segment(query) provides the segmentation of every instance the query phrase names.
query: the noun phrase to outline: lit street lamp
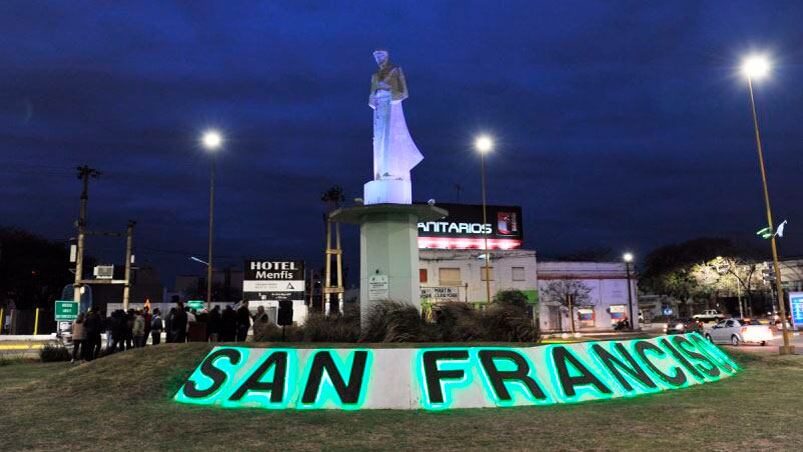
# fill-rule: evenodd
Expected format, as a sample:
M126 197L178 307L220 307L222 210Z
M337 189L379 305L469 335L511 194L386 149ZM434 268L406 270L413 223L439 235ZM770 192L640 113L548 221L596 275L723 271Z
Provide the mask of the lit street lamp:
M632 299L632 293L631 272L630 267L634 257L632 253L628 252L623 254L623 260L626 266L627 283L628 297L628 302L629 322L631 331L634 330L634 323Z
M750 56L743 61L742 70L748 81L749 96L762 182L768 227L771 234L770 240L775 276L777 299L781 318L783 345L779 349L779 354L793 354L794 350L790 343L789 333L786 323L786 312L783 293L774 226L768 189L766 172L753 91L753 79L758 80L764 77L770 72L770 62L764 56Z
M475 139L475 149L480 154L481 164L481 179L482 201L483 223L483 229L487 223L486 188L485 154L491 151L493 147L493 141L488 135L481 135ZM486 294L486 303L490 304L491 299L490 278L490 265L491 255L488 246L488 234L484 232L485 266Z
M211 310L212 296L212 280L213 258L213 236L214 214L214 199L215 177L215 162L214 153L222 146L223 139L219 132L215 130L209 130L204 133L201 140L204 148L211 156L210 183L209 223L208 238L208 250L207 275L207 290L206 297L207 309Z

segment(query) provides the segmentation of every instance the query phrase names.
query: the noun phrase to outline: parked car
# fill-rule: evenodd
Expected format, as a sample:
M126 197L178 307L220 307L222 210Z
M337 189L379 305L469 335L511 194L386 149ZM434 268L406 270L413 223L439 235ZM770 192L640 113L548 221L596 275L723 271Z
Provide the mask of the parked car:
M757 343L763 346L769 340L773 339L773 333L768 325L759 322L755 320L734 318L732 319L722 320L707 331L706 336L712 343L729 344L737 346L743 343Z
M696 332L703 334L703 323L694 319L670 319L667 323L664 329L664 334L682 334Z
M700 321L704 323L714 323L724 319L725 316L714 309L705 310L702 314L692 315L692 319Z

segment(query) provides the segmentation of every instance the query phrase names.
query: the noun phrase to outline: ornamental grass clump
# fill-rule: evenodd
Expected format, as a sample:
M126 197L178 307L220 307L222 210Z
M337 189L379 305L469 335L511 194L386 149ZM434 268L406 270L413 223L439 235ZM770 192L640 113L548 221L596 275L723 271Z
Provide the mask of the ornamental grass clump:
M59 345L47 344L40 349L39 357L42 362L57 362L70 361L71 357L70 353L66 347Z

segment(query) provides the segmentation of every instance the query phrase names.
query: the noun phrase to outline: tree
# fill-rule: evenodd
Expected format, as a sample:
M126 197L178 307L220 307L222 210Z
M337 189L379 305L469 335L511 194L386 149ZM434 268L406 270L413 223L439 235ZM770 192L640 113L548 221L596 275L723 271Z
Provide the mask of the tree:
M526 308L529 302L525 294L518 290L504 290L496 293L494 297L494 302L499 303L515 306L522 309Z
M678 244L669 245L658 248L647 255L639 280L639 286L643 291L670 296L679 300L692 303L697 299L705 299L707 303L723 292L732 293L736 284L743 286L750 300L756 285L756 266L762 259L761 253L752 248L736 245L728 239L714 238L699 238ZM723 278L724 274L730 274L733 279Z
M594 302L590 296L591 288L583 282L578 280L570 280L558 280L550 282L543 291L544 298L554 303L557 303L568 308L572 331L575 332L574 309L579 306L593 306Z
M53 301L60 297L63 287L73 281L69 269L69 261L66 246L62 243L48 240L18 228L0 227L0 306L13 301L17 309L29 309L37 307L51 308Z
M744 315L741 299L742 292L747 296L747 306L752 308L753 291L763 285L761 274L758 270L760 262L750 257L728 257L718 256L711 260L703 263L697 264L692 267L691 273L698 282L703 290L710 295L716 296L723 294L736 297L739 305L739 314Z
M334 210L340 207L340 206L345 199L343 190L341 186L337 185L334 185L325 191L321 197L321 201L324 202L327 208L327 212Z

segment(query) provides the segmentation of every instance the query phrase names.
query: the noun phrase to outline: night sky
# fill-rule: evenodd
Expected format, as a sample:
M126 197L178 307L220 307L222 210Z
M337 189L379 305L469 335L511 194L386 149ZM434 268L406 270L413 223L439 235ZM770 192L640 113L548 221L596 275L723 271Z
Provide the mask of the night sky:
M216 253L224 264L240 265L243 256L302 258L318 268L323 262L322 192L334 183L344 186L348 199L362 196L362 184L371 178L372 113L367 101L374 48L389 48L392 60L404 68L411 95L404 105L409 129L426 159L413 171L414 199L458 202L455 184L462 186L459 202L480 203L479 162L471 147L474 136L483 132L495 136L498 149L488 157L489 203L523 205L526 246L545 258L594 247L633 251L641 258L654 247L705 235L729 237L762 247L768 245L753 234L766 224L745 80L737 72L741 57L752 51L766 52L775 62L771 77L755 85L776 219L790 221L780 247L783 256L803 254L802 170L803 118L803 2L723 2L295 1L280 2L81 2L4 1L0 10L0 225L18 226L58 241L73 236L81 189L73 167L86 163L104 173L90 188L89 228L122 231L128 218L138 220L135 241L138 262L154 264L169 287L175 274L204 271L187 257L206 255L209 162L197 139L206 127L219 127L227 140L218 157ZM89 241L88 252L105 260L122 262L123 243L105 239ZM353 274L357 272L355 229L350 227L345 252Z

